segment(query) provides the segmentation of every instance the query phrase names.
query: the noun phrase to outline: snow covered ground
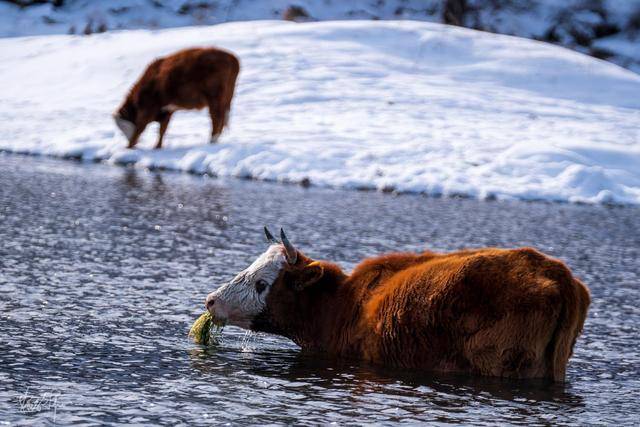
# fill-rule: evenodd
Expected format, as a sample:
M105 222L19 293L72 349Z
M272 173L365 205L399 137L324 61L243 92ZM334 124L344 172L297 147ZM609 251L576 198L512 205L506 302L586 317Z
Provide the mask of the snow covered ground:
M539 42L430 23L407 21L352 21L297 24L280 21L254 21L190 28L112 32L89 36L41 36L0 40L0 150L96 160L219 175L297 182L307 179L314 185L451 195L606 203L640 203L640 75L578 53ZM125 150L125 138L116 130L110 116L150 60L181 48L196 45L218 45L236 52L243 62L229 128L216 146L207 144L210 123L206 112L182 112L173 117L162 152L151 150L158 126L148 128L137 150Z

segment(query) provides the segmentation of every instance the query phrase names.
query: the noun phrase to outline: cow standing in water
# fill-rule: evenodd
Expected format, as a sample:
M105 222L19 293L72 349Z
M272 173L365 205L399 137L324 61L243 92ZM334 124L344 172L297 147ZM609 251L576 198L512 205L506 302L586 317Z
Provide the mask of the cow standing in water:
M366 259L348 275L332 262L312 260L297 250L281 231L281 243L277 243L265 227L265 233L273 245L250 266L231 281L207 296L205 303L215 322L285 336L306 350L323 352L333 356L355 358L382 365L446 372L466 373L513 378L543 378L564 382L566 367L575 342L582 329L590 301L589 291L562 263L530 248L468 250L447 254L429 253L399 253Z
M212 123L211 143L216 142L223 129L227 124L237 76L240 68L238 59L231 53L215 48L194 48L180 51L174 54L158 59L151 63L130 91L123 104L114 115L114 120L129 142L128 148L133 148L148 124L155 121L160 124L159 135L155 149L161 148L164 135L173 113L178 110L200 109L208 107Z

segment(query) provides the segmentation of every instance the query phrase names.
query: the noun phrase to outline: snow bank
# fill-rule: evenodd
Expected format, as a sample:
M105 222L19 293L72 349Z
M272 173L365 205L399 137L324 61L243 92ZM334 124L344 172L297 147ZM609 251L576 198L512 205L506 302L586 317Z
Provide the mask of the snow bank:
M543 43L436 24L407 21L356 21L297 24L285 22L259 21L157 31L127 31L88 36L47 36L0 40L0 150L134 164L138 166L269 180L298 182L309 179L314 185L445 195L640 204L640 76L611 64ZM116 130L110 116L150 60L181 48L196 45L219 45L237 53L243 62L229 129L217 145L207 145L210 124L206 112L184 112L174 115L162 151L152 151L158 127L149 127L137 150L126 150L124 137Z

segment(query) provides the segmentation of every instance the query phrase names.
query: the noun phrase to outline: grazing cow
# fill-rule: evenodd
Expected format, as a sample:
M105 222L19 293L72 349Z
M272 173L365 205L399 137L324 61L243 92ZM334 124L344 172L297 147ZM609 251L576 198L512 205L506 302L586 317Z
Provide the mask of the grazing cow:
M273 244L250 266L231 281L207 296L205 303L215 322L285 336L306 350L323 352L333 356L355 358L382 365L446 372L466 373L513 378L543 378L563 382L567 363L576 340L582 329L590 299L588 289L575 278L564 264L531 248L466 250L448 254L425 252L420 254L398 253L367 259L358 265L349 276L334 263L312 260L297 250L281 231L281 243L277 243L265 227L266 236Z
M238 59L231 53L215 48L192 48L158 59L151 63L140 78L131 89L124 102L114 115L114 120L129 142L128 148L133 148L144 130L149 123L155 121L160 124L159 136L155 149L160 148L172 114L178 110L199 109L208 107L212 123L211 143L216 142L227 123L236 80L240 68Z

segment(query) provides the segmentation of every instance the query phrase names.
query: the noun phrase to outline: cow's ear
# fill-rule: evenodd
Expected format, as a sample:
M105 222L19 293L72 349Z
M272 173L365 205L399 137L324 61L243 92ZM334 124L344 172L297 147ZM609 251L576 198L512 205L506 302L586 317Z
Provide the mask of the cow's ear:
M311 286L319 281L322 277L324 273L324 270L322 266L318 261L315 261L310 263L305 266L297 273L294 286L296 290L300 291L305 289Z

